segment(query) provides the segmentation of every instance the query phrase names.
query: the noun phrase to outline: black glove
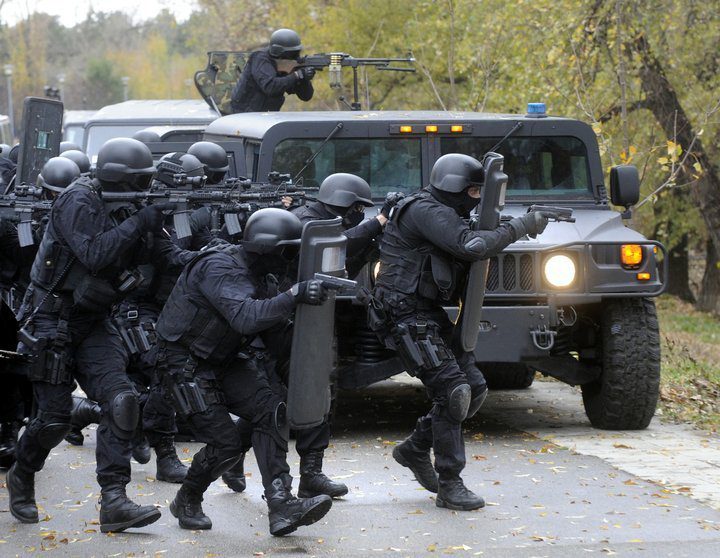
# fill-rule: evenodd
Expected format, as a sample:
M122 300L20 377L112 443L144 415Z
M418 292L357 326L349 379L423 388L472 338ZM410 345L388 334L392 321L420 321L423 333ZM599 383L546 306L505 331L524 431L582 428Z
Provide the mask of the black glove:
M316 71L314 67L308 66L307 67L303 67L296 69L295 73L300 80L311 80L314 78Z
M554 216L547 212L539 211L535 211L513 219L509 223L513 228L516 234L516 240L527 234L530 238L535 238L544 231L550 219Z
M320 305L328 298L328 290L321 281L313 279L300 282L292 286L290 293L294 296L296 302L313 305Z
M389 218L390 211L397 203L406 196L401 192L388 192L385 199L384 203L381 209L380 213L387 218Z
M136 215L139 217L141 228L145 231L156 232L162 230L164 219L163 211L175 208L173 204L152 204L144 207L138 211Z

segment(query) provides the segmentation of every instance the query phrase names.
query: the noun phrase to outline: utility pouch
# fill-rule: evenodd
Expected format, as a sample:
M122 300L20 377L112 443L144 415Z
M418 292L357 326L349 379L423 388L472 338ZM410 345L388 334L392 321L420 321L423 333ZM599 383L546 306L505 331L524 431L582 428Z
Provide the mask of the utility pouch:
M27 327L21 327L17 335L18 341L26 347L31 350L36 351L40 351L44 349L48 342L47 338L40 338L36 337L29 331Z
M73 292L73 301L76 306L93 313L102 313L107 312L114 302L119 298L117 292L109 282L103 279L87 274Z
M49 383L54 385L70 383L72 382L71 368L69 360L66 356L64 351L60 352L50 349L43 349L38 352L32 357L32 361L27 368L29 381L37 381Z
M176 410L181 417L187 418L195 414L207 411L208 407L203 396L202 388L195 382L181 382L177 383L173 381L170 387L172 396L176 406Z

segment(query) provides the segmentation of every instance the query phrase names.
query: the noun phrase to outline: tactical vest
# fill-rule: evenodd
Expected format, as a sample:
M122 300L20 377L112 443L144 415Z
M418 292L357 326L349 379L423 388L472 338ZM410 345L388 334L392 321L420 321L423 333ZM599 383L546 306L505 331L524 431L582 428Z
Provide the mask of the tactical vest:
M188 279L195 265L205 258L221 253L231 256L238 267L247 267L242 250L236 246L210 249L198 255L188 264L178 280L159 317L156 327L157 332L164 340L180 344L188 348L194 357L216 364L227 364L249 340L234 330L228 321L203 298L193 298L189 293Z
M448 302L455 287L454 258L428 241L407 238L407 234L403 232L402 218L412 204L431 198L431 194L424 190L403 198L394 208L384 230L380 247L381 257L380 269L376 281L377 292L391 308L400 312L413 310L419 302Z
M62 293L71 294L89 272L75 257L67 245L61 239L55 229L51 218L38 248L37 254L31 268L31 281L46 291L57 282L59 282L54 289L54 293ZM76 180L72 186L74 188L85 188L94 193L98 191L96 186L90 178L81 177Z

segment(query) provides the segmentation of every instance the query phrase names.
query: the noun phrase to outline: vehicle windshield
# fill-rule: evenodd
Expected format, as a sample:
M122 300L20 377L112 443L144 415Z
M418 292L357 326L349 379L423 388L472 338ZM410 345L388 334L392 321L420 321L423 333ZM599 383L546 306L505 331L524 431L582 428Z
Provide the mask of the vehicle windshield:
M316 187L330 174L342 172L354 174L363 177L371 186L375 198L384 198L387 193L393 191L412 192L422 187L421 160L421 138L361 138L359 139L332 139L322 149L314 160L302 173L303 184L307 187ZM294 177L322 144L323 139L287 139L277 145L273 154L272 170L290 174Z
M93 163L96 161L98 152L104 143L111 139L121 137L131 137L137 132L148 127L148 124L136 124L134 125L92 125L87 127L86 132L86 137L87 145L85 151Z
M509 137L495 150L505 157L504 172L509 176L507 196L519 198L545 198L554 197L563 198L592 197L592 192L586 146L576 137ZM501 138L443 137L441 141L441 154L456 153L463 153L482 160L484 154L495 146Z
M63 132L63 140L68 141L74 143L79 146L83 146L84 134L84 124L69 124L65 126Z

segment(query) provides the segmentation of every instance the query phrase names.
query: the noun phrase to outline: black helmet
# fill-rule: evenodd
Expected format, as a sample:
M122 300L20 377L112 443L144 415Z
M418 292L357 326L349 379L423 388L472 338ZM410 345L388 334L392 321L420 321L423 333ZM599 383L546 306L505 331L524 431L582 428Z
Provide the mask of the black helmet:
M483 171L483 167L480 161L470 156L456 153L444 155L438 159L433 166L430 177L430 185L438 190L450 193L458 193L462 192L470 186L482 186L484 180Z
M81 175L80 169L76 163L69 158L58 156L49 159L43 166L37 178L37 185L53 192L60 193L72 183L77 178Z
M89 173L91 165L89 158L85 153L79 150L69 150L61 153L60 157L68 158L74 162L79 168L81 173Z
M254 212L246 222L242 244L246 251L258 254L277 254L284 246L294 246L296 254L299 246L303 227L302 223L296 215L286 210L277 208L265 208Z
M150 130L144 130L146 129L135 132L132 136L132 138L144 143L157 142L161 142L161 137L157 132Z
M101 182L112 185L117 184L125 185L133 190L148 190L155 168L150 150L144 143L132 138L114 138L102 145L98 153L96 167L96 176Z
M4 143L0 143L0 156L7 158L11 149L10 145Z
M273 58L297 59L303 47L298 33L290 29L278 29L272 33L270 40L269 53Z
M80 149L82 148L73 142L67 141L63 141L60 144L59 151L60 155L66 151L73 150L82 150Z
M229 168L227 154L221 146L215 143L207 141L200 141L191 145L188 149L187 153L196 157L203 163L209 183L215 184L221 181Z
M331 206L347 209L359 203L369 207L373 206L372 193L369 184L363 179L355 175L346 173L335 173L325 178L321 184L317 197L318 201Z
M195 156L187 153L177 152L163 155L157 164L157 171L156 178L161 182L170 186L181 186L189 184L196 187L202 187L204 184L205 171L202 162ZM191 180L184 183L176 181L176 175L185 175L186 178L190 179L194 178L199 180Z

